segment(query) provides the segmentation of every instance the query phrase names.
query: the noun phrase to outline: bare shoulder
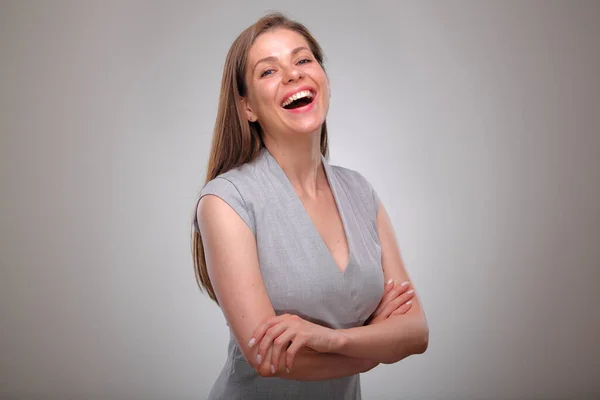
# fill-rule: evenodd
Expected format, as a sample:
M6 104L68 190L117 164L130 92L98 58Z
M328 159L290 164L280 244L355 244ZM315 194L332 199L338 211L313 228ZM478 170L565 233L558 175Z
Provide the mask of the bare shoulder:
M220 229L227 229L228 225L232 224L234 225L238 222L235 217L237 213L234 210L223 198L213 194L206 194L208 195L203 195L197 205L196 214L199 226L209 230ZM223 223L219 223L220 220Z
M248 348L246 344L257 326L265 320L276 315L265 288L260 271L255 238L251 230L236 211L223 199L215 195L204 195L200 200L197 207L197 217L204 250L207 271L221 309L239 344L242 352L250 364L256 367L254 350Z

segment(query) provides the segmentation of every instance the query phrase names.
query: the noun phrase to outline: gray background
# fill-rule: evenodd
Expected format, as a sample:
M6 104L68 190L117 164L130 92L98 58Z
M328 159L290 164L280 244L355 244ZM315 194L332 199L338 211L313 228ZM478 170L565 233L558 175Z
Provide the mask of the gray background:
M332 163L356 169L372 182L391 214L410 274L420 293L432 331L428 353L373 370L363 377L364 399L591 398L600 395L600 290L600 1L329 2L306 0L269 2L43 1L3 1L0 5L0 397L30 399L203 399L224 362L228 337L223 315L196 287L189 248L190 216L204 176L226 50L239 32L268 10L276 8L305 23L324 47L332 86L332 104L329 117Z

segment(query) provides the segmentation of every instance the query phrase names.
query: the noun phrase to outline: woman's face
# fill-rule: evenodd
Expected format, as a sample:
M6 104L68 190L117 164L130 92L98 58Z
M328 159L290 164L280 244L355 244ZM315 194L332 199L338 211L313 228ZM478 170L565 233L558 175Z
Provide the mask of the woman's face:
M319 133L329 108L329 84L327 76L311 51L307 42L303 36L293 31L285 29L276 29L262 34L257 38L249 51L246 78L248 90L244 103L247 118L251 121L258 121L264 132L270 135L304 134Z

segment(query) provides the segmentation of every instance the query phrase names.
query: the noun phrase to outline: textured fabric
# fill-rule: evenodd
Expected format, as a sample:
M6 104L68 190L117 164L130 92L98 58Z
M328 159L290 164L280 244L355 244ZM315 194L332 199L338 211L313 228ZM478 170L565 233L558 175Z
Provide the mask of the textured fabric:
M200 197L210 194L220 197L236 211L255 235L261 273L270 299L277 315L288 313L298 315L307 320L335 329L348 328L362 325L375 309L382 296L384 287L380 244L377 231L376 216L379 199L367 180L356 171L331 165L322 157L326 175L341 215L348 243L350 257L345 272L340 270L285 173L269 152L264 148L257 159L225 173L207 183L202 190ZM263 399L306 399L355 400L361 398L359 375L321 381L299 381L261 377L246 361L231 330L227 360L209 395L210 400Z

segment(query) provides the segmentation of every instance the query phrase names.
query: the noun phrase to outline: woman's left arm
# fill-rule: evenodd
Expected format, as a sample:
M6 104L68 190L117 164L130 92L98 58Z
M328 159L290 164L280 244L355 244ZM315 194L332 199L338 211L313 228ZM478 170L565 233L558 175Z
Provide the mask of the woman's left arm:
M337 330L341 337L338 348L333 350L337 353L353 357L369 359L373 361L388 364L394 363L414 354L421 354L425 352L428 346L429 332L428 324L417 294L415 291L412 301L412 306L406 314L394 314L379 323L353 328ZM385 282L391 279L398 283L410 280L402 259L394 230L390 219L384 206L380 202L377 218L378 231L382 250L382 264ZM412 284L410 290L415 290Z

